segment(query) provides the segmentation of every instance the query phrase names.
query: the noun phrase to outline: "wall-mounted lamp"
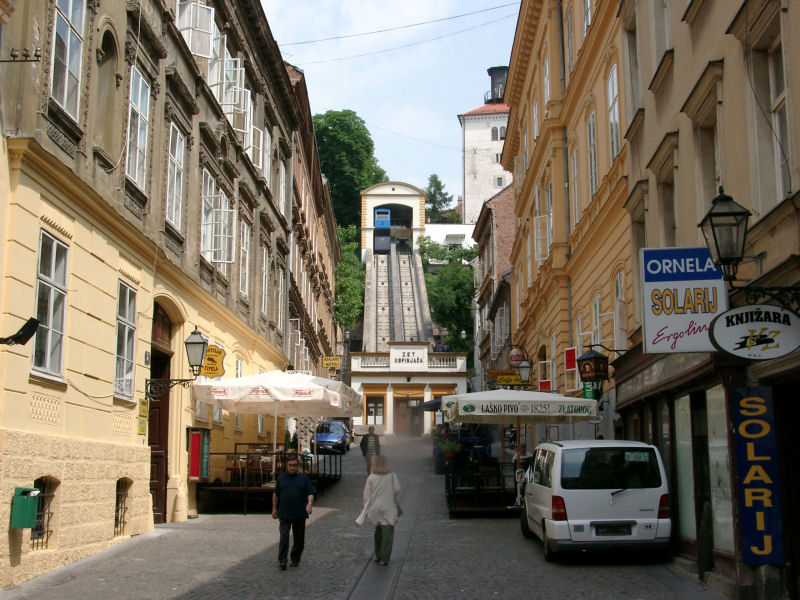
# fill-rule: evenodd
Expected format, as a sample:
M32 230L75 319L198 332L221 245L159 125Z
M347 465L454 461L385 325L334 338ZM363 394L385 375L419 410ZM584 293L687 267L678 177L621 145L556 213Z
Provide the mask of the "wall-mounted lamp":
M32 54L30 49L26 48L22 48L22 57L20 60L20 51L13 47L9 53L11 58L5 59L0 59L0 63L13 62L21 63L26 62L39 62L41 58L41 48L36 47Z
M527 386L529 384L531 371L531 365L527 358L521 361L517 367L520 379L523 385Z
M31 339L36 332L40 323L38 319L32 317L14 334L10 336L0 338L0 344L9 345L24 345Z
M761 287L748 285L736 288L733 283L736 278L738 266L743 260L749 219L751 212L738 204L720 186L718 195L713 199L711 208L698 225L703 234L713 262L722 270L724 279L728 282L731 290L743 291L748 304L758 303L761 298L768 297L782 307L796 313L800 311L800 286L777 286Z
M184 342L191 373L193 377L189 379L147 379L145 383L145 393L148 398L159 397L176 385L180 385L186 389L193 382L199 374L204 364L206 352L208 347L208 338L201 333L196 327L195 329Z

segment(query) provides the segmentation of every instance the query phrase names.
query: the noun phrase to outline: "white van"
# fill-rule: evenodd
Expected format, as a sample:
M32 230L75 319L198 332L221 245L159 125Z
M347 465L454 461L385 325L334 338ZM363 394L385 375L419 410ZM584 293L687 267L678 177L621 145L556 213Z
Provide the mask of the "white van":
M527 470L517 471L517 479L523 486L523 504L521 512L521 530L525 537L537 536L542 540L545 560L552 561L556 553L575 550L605 550L615 548L652 548L668 552L671 532L667 478L660 455L656 447L641 442L614 440L571 440L539 443Z

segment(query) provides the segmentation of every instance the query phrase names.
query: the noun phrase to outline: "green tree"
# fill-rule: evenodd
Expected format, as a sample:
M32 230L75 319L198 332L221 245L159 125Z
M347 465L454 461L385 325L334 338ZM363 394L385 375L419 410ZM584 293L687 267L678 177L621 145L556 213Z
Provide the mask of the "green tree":
M344 329L352 331L363 313L363 306L365 283L365 271L359 255L359 232L356 225L351 225L344 227L337 225L337 231L342 257L336 268L336 300L335 313L337 319Z
M426 218L428 223L443 223L452 222L452 218L449 214L445 214L449 206L453 200L453 196L445 191L444 185L436 174L431 174L428 180L428 184L424 191L426 194Z
M321 114L313 115L313 122L321 169L328 181L335 218L339 226L360 225L360 191L372 185L388 180L386 173L379 165L374 155L374 143L364 121L353 110L331 111Z
M448 330L448 340L451 350L466 350L466 343L459 337L462 330L466 332L466 339L471 341L473 328L471 316L471 304L474 293L474 279L472 267L459 262L452 262L433 273L426 273L426 282L431 315L434 321Z
M419 250L421 259L425 268L428 269L432 263L437 264L457 262L460 263L469 263L477 257L477 245L465 248L459 245L443 245L433 241L426 236L422 236L419 241Z

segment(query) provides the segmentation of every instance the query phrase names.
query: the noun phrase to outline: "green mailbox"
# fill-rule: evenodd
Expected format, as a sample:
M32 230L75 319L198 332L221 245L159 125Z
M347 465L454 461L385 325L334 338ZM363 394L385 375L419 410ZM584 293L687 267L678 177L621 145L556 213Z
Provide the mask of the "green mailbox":
M10 528L34 528L36 525L36 521L38 506L38 497L40 493L40 489L34 488L16 487L12 502L11 521Z

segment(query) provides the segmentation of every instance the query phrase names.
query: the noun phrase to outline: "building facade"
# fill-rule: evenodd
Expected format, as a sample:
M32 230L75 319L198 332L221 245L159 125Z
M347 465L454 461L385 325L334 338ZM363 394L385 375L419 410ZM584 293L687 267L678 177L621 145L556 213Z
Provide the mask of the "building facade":
M1 169L0 332L14 331L32 314L42 323L29 344L0 347L0 489L4 498L0 513L8 523L15 487L40 489L35 526L9 529L0 557L0 586L19 582L150 529L154 522L183 520L196 510L194 484L188 473L187 430L197 427L210 433L209 455L233 450L234 444L272 440L272 422L260 416L230 414L192 400L189 386L152 387L150 379L190 379L183 342L196 327L215 348L218 369L207 376L230 377L283 368L289 363L289 277L295 206L302 202L293 173L295 139L305 117L259 2L153 0L123 3L74 0L55 3L42 0L11 13L3 32L0 55L21 47L41 47L41 61L0 65L3 160ZM321 184L313 183L314 225L325 239L313 257L333 288L329 252L336 252ZM314 313L318 338L336 340L335 324L324 310ZM224 470L224 462L209 461L209 478ZM303 305L316 297L300 290Z
M728 298L729 306L780 304L779 299L745 291L753 286L796 286L800 282L797 185L799 174L800 125L793 113L800 84L800 73L790 66L799 54L796 36L800 17L797 3L773 1L646 3L624 1L617 7L623 34L624 96L630 107L622 126L629 146L627 211L630 215L635 263L640 248L705 247L698 225L722 189L752 213L745 254L736 282ZM642 324L651 306L641 295L641 264L634 269L636 299L630 352L616 364L617 406L623 425L621 435L657 443L672 461L673 514L679 554L706 582L732 597L793 598L800 594L798 494L798 479L792 467L798 460L797 446L792 441L800 360L796 352L774 360L754 361L716 352L645 354ZM760 485L774 485L775 502L764 506L749 497L752 479L741 463L752 458L741 442L746 431L735 427L742 392L771 396L777 470ZM772 509L780 513L777 524L758 525ZM800 307L796 299L787 306L796 312Z
M509 108L504 102L507 67L491 67L488 71L491 78L491 90L485 94L484 105L458 116L462 129L462 164L463 188L462 221L466 224L474 224L480 212L483 202L510 184L512 176L502 165L500 161L507 128Z
M509 370L508 354L511 348L511 299L509 282L513 274L510 258L515 232L514 206L515 194L513 186L509 186L484 203L474 228L473 237L478 246L478 257L474 264L477 294L474 301L475 319L475 374L471 391L483 391L497 386L496 376L491 371Z
M592 13L584 13L584 2L563 2L559 6L549 1L522 2L504 99L511 109L507 139L503 152L503 165L514 172L516 236L511 254L513 277L511 288L511 334L513 345L522 347L533 367L531 377L534 387L582 397L583 389L574 360L592 344L601 344L618 355L626 351L631 312L630 224L623 207L628 193L624 175L626 147L618 126L627 109L620 95L620 32L614 2L592 2ZM602 422L594 425L581 424L561 432L540 427L534 440L559 435L578 437L613 436L614 384L605 390Z

